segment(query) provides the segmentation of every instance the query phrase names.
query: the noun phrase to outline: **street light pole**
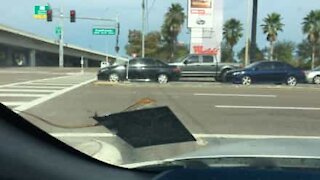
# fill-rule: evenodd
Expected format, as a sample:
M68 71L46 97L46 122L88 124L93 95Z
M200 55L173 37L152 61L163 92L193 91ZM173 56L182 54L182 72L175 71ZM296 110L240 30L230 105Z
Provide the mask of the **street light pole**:
M61 31L60 35L59 48L59 66L60 68L64 67L64 51L63 47L64 41L64 34L63 19L63 9L61 6L60 11L60 16L59 14L60 19L59 22L60 20L60 25Z
M143 59L145 56L145 0L142 0L142 55L141 55Z
M250 47L251 51L250 52L250 56L251 58L255 58L257 45L256 39L257 29L257 23L258 7L258 0L251 0L253 1L252 8L252 20L251 24L252 22L251 31L251 43Z
M246 67L249 63L250 65L249 56L249 47L250 49L249 40L250 32L251 28L250 26L251 12L250 14L251 10L251 0L247 0L247 15L246 30L246 39L245 54L245 65Z

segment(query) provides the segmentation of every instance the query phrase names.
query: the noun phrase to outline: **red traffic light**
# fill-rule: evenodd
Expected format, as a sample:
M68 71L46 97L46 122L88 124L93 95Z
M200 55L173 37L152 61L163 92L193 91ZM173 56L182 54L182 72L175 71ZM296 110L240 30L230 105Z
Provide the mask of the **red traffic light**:
M47 11L47 22L51 22L52 20L53 11L50 9L48 10Z
M76 11L74 10L70 10L70 22L75 22L76 20Z

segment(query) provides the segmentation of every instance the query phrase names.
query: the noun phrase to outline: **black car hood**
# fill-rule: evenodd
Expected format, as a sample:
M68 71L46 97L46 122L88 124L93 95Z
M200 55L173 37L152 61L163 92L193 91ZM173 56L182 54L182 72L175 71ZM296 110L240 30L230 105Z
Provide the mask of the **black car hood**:
M245 71L249 69L243 68L241 69L237 69L228 71L228 73L231 73Z

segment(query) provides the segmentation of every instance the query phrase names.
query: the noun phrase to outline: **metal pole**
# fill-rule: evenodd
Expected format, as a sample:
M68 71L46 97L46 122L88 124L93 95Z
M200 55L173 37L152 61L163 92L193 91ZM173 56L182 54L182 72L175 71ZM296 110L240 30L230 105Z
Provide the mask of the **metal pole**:
M84 73L84 58L85 57L81 56L80 65L81 63L81 73Z
M63 19L63 10L61 6L60 11L60 25L61 31L60 35L59 48L59 66L60 68L64 67L64 51L63 47L64 41L64 34Z
M253 58L255 57L256 52L255 52L257 45L256 39L257 29L257 23L258 7L258 0L253 0L252 11L252 20L251 24L252 22L251 31L251 42L250 49L251 49L250 53L250 57Z
M141 55L143 59L145 56L145 31L144 33L145 29L145 0L142 0L142 55Z
M119 57L119 42L120 28L119 17L117 14L116 23L117 32L116 41L116 61Z
M250 6L251 8L251 0L247 0L247 20L246 27L247 25L246 30L246 39L245 54L245 65L246 67L249 63L250 65L249 56L249 44L250 28L251 30L250 23L250 17L251 19L250 14L251 10Z
M129 60L128 58L126 69L126 79L129 80L129 76L128 78L129 72Z

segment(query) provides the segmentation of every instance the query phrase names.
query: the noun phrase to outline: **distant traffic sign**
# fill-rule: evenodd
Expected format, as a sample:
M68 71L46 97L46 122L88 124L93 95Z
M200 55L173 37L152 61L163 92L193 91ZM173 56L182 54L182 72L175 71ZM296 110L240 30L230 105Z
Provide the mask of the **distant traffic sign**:
M50 7L48 6L42 6L36 5L38 6L34 6L34 18L39 19L46 19L47 14L46 16L47 9L48 11Z
M61 35L61 27L59 26L58 25L55 29L55 33L58 35Z
M92 34L95 35L115 35L116 33L116 29L114 28L93 28L92 30Z

